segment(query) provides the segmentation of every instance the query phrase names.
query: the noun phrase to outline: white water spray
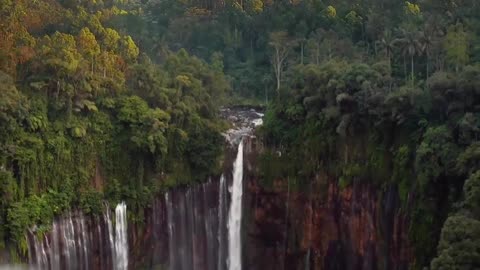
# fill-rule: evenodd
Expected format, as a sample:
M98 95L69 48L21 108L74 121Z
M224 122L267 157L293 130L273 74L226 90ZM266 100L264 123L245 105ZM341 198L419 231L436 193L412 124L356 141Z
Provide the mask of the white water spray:
M116 221L115 226L115 270L126 270L128 267L128 250L127 227L127 219L126 204L123 202L116 206L115 213L115 217Z
M219 195L218 218L218 231L217 235L218 241L218 253L217 270L223 270L225 263L225 241L224 228L226 212L226 193L227 193L225 176L222 174L220 179L219 188Z
M231 202L228 219L228 270L242 270L241 259L241 231L242 209L243 181L243 139L239 145L236 159L234 163L233 180L231 188Z

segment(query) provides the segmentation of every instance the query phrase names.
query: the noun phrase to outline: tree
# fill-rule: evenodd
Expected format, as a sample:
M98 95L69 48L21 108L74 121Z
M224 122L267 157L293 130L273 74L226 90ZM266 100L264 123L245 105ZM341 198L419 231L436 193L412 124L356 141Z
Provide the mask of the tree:
M318 29L312 33L308 42L310 44L309 45L313 51L315 62L318 66L320 62L320 56L321 44L324 38L325 32L323 29Z
M272 46L274 51L271 57L271 61L273 66L276 79L276 89L279 94L279 92L281 87L281 83L285 62L288 56L292 46L292 42L289 37L287 33L283 31L278 32L274 32L270 34L270 40L269 44Z
M421 50L425 53L426 59L426 79L428 80L430 73L430 60L431 56L432 48L434 45L434 38L435 38L434 34L431 29L430 29L426 27L419 33L419 41L421 48Z
M125 36L121 42L121 48L122 54L125 59L130 62L135 62L139 54L139 49L136 45L132 38L129 36Z
M458 214L448 218L443 227L438 247L438 256L431 262L431 270L473 270L478 268L480 261L480 221L464 215Z
M304 65L304 54L306 39L307 30L308 28L305 21L302 20L299 24L297 24L295 32L296 34L296 41L297 43L300 47L300 64Z
M463 188L464 201L462 203L462 208L448 218L444 224L442 229L441 236L438 246L438 256L431 261L431 270L469 270L478 269L480 262L480 170L470 176L466 181Z
M121 38L119 34L116 30L110 28L106 28L104 34L103 40L103 44L105 47L105 49L113 52L117 50L120 39Z
M446 53L447 62L454 66L457 74L461 66L465 65L468 61L468 37L466 32L465 32L461 23L457 23L457 24L449 26L445 38L444 42L444 46Z
M480 219L480 170L478 170L470 176L466 181L463 188L464 196L464 207L469 211L478 219Z
M385 52L385 56L388 62L390 70L392 68L391 65L392 58L393 52L395 45L396 40L393 36L391 32L392 31L387 30L385 31L384 32L383 37L378 41L377 42L383 49Z
M420 53L421 51L421 46L418 39L418 35L416 32L403 29L400 30L402 37L396 40L394 44L399 44L403 55L404 59L408 56L410 57L411 71L411 77L412 89L414 86L414 57L415 55Z
M22 98L22 94L18 91L13 80L10 76L6 74L2 71L0 71L0 91L1 95L0 102L0 126L3 126L3 123L6 123L15 112L19 106Z
M77 38L77 44L81 53L82 53L91 60L91 71L93 74L94 70L94 67L95 59L100 53L100 47L96 40L95 35L86 27L80 31L80 32Z

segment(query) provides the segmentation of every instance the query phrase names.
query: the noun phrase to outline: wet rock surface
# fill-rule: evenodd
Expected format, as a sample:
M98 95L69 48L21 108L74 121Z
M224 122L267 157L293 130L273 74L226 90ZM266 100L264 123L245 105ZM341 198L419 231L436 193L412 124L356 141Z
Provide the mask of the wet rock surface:
M246 269L259 270L297 269L353 270L378 270L382 269L407 270L413 258L408 236L408 219L406 214L401 211L399 200L393 187L388 188L383 193L368 185L357 184L341 189L337 185L335 180L324 176L320 176L312 180L312 185L306 190L289 190L284 179L276 179L272 187L267 189L259 185L259 179L253 177L247 180L247 208L250 213L245 227L246 235Z

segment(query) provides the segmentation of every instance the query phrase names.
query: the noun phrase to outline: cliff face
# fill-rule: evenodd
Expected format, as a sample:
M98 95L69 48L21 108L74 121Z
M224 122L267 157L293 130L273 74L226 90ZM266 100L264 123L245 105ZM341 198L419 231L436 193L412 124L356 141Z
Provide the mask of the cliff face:
M245 138L242 246L243 269L254 270L384 270L406 270L414 260L408 238L409 221L401 205L395 185L380 189L366 183L353 182L350 186L342 188L338 187L338 180L319 173L303 185L287 184L289 179L277 179L267 188L258 176L259 165L256 157L264 150L254 137ZM221 179L213 178L206 182L189 187L180 187L159 195L143 212L144 220L133 222L130 218L128 225L128 269L226 270L227 229L226 220L230 203L230 194L227 190L232 182L232 161L236 153L235 149L226 149L224 173ZM51 260L56 260L55 266L78 265L77 269L112 269L115 260L112 240L112 212L106 212L100 217L90 217L77 211L57 220L55 229L39 242L29 233L30 262L40 265L53 265ZM66 246L70 247L68 254L60 251ZM55 248L50 244L56 242L60 244Z
M258 186L255 181L251 181L248 188L251 213L247 224L246 259L249 265L248 269L358 269L366 270L379 269L407 269L412 257L407 234L408 220L399 210L393 188L379 196L379 192L362 185L356 185L341 190L333 183L328 184L328 197L323 199L301 192L287 191L288 188L278 184L274 191L267 191Z
M408 238L409 221L406 214L402 212L398 192L394 186L379 190L367 184L355 183L343 189L336 185L337 181L319 173L303 191L288 186L286 179L277 179L269 189L260 186L260 180L250 173L247 182L246 204L245 239L245 253L246 269L276 269L374 270L387 269L401 270L407 269L413 258ZM254 170L255 146L251 146L249 167Z
M408 237L409 221L405 212L401 207L397 189L393 186L380 190L368 184L354 183L350 187L340 188L335 180L319 173L304 190L299 190L287 185L286 179L277 179L270 188L264 188L254 172L258 169L257 156L262 150L256 139L248 139L245 144L245 170L243 236L243 269L256 270L310 269L321 270L406 270L414 259ZM158 198L153 208L145 210L146 224L131 235L142 235L135 240L131 239L133 250L131 255L134 269L144 266L165 265L169 260L168 218L164 198ZM219 198L217 184L206 184L206 197ZM204 233L197 232L195 237L199 240L204 238ZM204 209L215 209L219 206L211 203ZM189 190L175 190L178 195ZM209 269L198 264L195 269ZM201 256L201 254L192 253L193 257ZM198 247L200 251L207 247Z

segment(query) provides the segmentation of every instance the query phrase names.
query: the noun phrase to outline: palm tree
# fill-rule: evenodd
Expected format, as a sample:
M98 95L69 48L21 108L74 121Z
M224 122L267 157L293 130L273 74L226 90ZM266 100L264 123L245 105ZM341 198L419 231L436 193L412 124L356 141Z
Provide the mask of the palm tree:
M314 46L314 56L316 65L319 65L320 63L320 56L321 44L325 37L326 33L323 29L320 28L316 30L310 35L310 41Z
M443 36L442 24L443 26L442 19L436 16L432 16L428 18L428 19L424 27L419 34L419 40L422 47L422 51L426 56L426 79L428 80L430 73L430 63L435 46L438 46L439 40L439 36Z
M419 41L421 48L421 53L425 53L426 59L426 78L428 81L430 71L429 69L431 52L434 45L434 34L427 29L425 29L420 32L419 33Z
M423 45L423 50L426 55L427 59L427 79L429 78L430 72L430 68L436 69L442 66L441 53L443 50L443 41L442 37L445 35L444 31L446 23L444 17L436 15L431 15L427 20L422 33L421 34L421 42Z
M399 29L402 37L395 40L394 44L399 46L402 52L404 59L408 56L410 57L411 65L411 76L412 88L414 85L414 56L420 53L421 53L421 45L418 38L418 32L411 31L407 31L403 29Z
M383 32L383 37L375 43L379 46L385 51L385 56L388 62L390 68L391 70L391 63L393 54L393 50L395 46L395 40L391 32L392 31L387 30Z

